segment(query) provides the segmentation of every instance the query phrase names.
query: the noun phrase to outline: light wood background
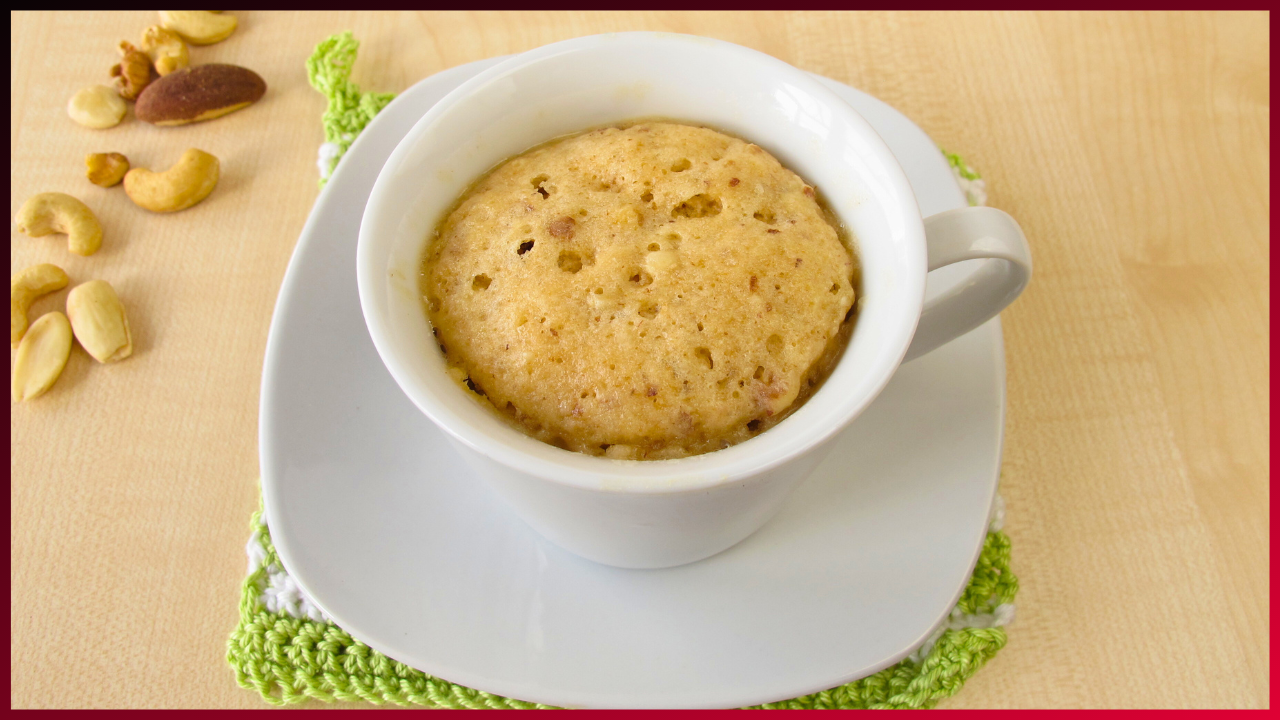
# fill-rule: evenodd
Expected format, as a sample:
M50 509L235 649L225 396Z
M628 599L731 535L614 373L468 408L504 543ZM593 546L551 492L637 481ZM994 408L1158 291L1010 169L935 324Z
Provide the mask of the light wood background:
M1005 312L1009 399L1003 487L1021 592L1008 647L946 707L1265 706L1269 703L1269 16L1264 14L830 14L643 13L271 14L236 12L241 28L223 44L192 49L193 63L228 61L259 71L271 89L258 105L220 120L183 128L154 128L131 118L114 130L90 131L69 121L64 103L81 86L106 81L118 39L136 40L153 13L17 14L11 24L11 214L36 191L65 190L87 201L106 227L103 250L88 259L70 256L62 239L30 239L12 231L11 267L54 261L79 282L100 277L113 283L130 311L136 353L118 366L98 366L77 346L58 385L43 398L11 409L11 699L14 706L262 706L255 694L237 687L223 657L236 618L249 516L256 506L258 386L268 326L285 266L315 198L323 98L308 87L303 64L316 42L348 28L363 42L353 78L366 90L398 91L443 68L580 35L634 28L705 34L739 43L870 92L895 106L986 174L992 203L1019 218L1034 249L1035 277L1027 293ZM134 207L120 189L100 189L84 180L84 154L119 150L138 165L162 169L193 145L221 157L225 176L209 199L187 212L157 217ZM64 307L64 290L37 302L32 315Z

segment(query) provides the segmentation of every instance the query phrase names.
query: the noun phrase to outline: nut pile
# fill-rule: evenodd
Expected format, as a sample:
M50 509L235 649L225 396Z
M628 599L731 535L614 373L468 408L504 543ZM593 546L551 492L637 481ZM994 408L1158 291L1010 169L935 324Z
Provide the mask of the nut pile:
M113 84L85 87L70 98L66 110L71 119L86 128L105 129L118 125L128 113L127 101L134 101L136 118L155 126L173 126L214 119L251 105L265 95L266 83L252 70L229 64L191 65L188 45L208 45L227 39L237 28L237 18L217 11L159 11L160 23L144 29L138 46L125 40L118 44L119 62L109 69ZM56 382L68 359L74 338L98 363L113 363L128 357L134 349L125 309L112 285L100 279L76 285L67 295L64 312L51 311L30 322L27 314L36 298L63 289L71 282L66 272L55 264L43 263L22 269L11 278L11 345L16 348L11 392L16 403L43 395ZM168 213L188 209L205 199L217 186L221 169L218 157L191 147L166 171L131 166L127 157L119 152L91 153L85 159L87 180L105 189L121 184L132 203L151 212ZM27 199L14 219L17 230L31 237L66 234L69 252L83 256L93 255L101 246L104 230L92 211L80 199L61 192L44 192Z
M68 103L68 114L76 122L86 127L101 129L113 127L122 121L127 111L125 100L138 102L134 113L142 121L158 125L175 125L212 119L245 107L260 99L265 92L265 83L255 72L238 66L222 64L191 66L187 44L207 45L223 41L236 30L236 17L212 11L160 11L161 24L145 28L138 46L126 41L119 42L120 61L109 70L115 87L99 85L79 90Z

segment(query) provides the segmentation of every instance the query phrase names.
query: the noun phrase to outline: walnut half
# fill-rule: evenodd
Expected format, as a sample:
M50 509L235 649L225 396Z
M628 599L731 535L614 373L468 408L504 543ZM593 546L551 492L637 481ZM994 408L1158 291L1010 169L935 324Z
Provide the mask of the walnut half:
M114 77L117 90L121 97L127 100L135 100L142 91L153 79L152 67L150 58L144 53L127 41L121 41L119 48L122 59L120 63L112 67L110 74Z

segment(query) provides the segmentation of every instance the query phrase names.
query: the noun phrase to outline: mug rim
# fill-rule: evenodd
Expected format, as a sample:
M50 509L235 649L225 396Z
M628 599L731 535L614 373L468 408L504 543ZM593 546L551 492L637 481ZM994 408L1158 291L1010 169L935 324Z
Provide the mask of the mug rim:
M881 392L903 360L923 306L926 254L923 222L913 192L900 164L873 128L854 108L800 69L761 52L724 41L699 36L654 32L626 32L584 36L542 46L508 57L458 86L429 109L400 141L380 171L365 208L357 245L357 281L362 313L380 359L409 399L452 439L513 470L556 484L584 489L631 494L665 494L696 491L747 480L808 453L843 429ZM388 321L386 259L391 247L380 224L391 194L405 174L396 172L414 147L428 140L433 127L458 111L478 90L538 62L570 53L586 52L619 42L643 45L693 42L738 56L743 62L766 66L822 101L856 129L888 173L895 196L904 199L896 207L880 206L886 215L897 215L907 236L907 252L914 250L918 258L907 258L920 269L903 280L919 286L907 288L906 322L899 327L890 361L879 365L879 376L861 396L846 399L832 412L810 422L812 432L781 446L769 437L778 426L728 448L678 459L648 460L620 460L562 450L511 429L527 442L498 438L461 420L435 392L421 385L402 361ZM811 399L840 390L830 384L830 375ZM794 420L799 411L778 425Z

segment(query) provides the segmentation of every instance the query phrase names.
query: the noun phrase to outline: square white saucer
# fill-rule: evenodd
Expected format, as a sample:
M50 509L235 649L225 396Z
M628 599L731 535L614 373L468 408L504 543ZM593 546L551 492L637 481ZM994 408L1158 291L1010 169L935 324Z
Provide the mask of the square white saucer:
M733 707L785 699L840 685L893 664L916 648L947 615L966 584L984 539L999 472L1006 396L1002 336L998 319L901 368L874 404L835 440L836 448L769 524L738 546L704 561L666 570L621 570L584 561L544 541L474 479L434 425L401 393L377 356L363 322L355 282L355 245L363 207L382 164L413 123L444 94L498 59L448 69L416 84L380 113L352 146L316 203L286 273L270 331L262 385L260 444L266 515L275 545L288 571L321 609L352 635L392 658L452 682L514 698L564 706L611 707ZM925 215L966 204L943 156L924 132L886 104L838 82L822 79L869 120L903 164ZM964 280L974 268L956 265L930 275L930 296Z

